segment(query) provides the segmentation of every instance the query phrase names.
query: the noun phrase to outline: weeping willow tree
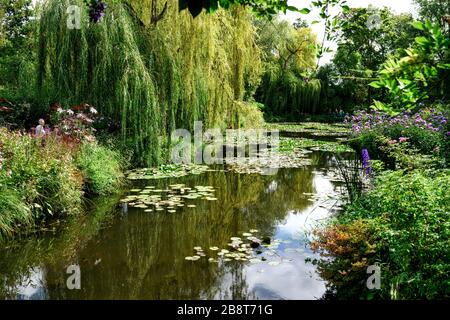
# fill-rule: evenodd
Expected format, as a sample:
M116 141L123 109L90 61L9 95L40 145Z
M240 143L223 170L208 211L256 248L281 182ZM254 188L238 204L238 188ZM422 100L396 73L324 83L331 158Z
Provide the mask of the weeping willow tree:
M275 72L271 73L269 72L265 74L262 87L264 90L261 95L264 102L272 115L279 115L295 117L304 114L315 114L320 110L321 82L317 79L305 79L296 75L292 72L280 73Z
M257 100L265 104L267 112L273 115L284 116L294 116L306 113L316 113L319 107L321 88L320 81L312 79L308 76L313 70L316 64L316 37L306 25L301 23L295 26L284 20L276 19L270 23L263 21L257 22L258 38L258 45L262 48L265 66L265 72L262 83L257 92Z
M82 0L46 0L40 19L39 62L39 79L40 94L52 102L56 101L69 105L85 102L96 106L102 115L110 117L113 123L120 123L120 135L124 143L133 150L137 164L153 165L165 160L162 151L169 143L170 132L176 128L192 129L195 121L204 121L204 126L226 128L239 126L239 102L252 96L259 82L261 71L260 52L255 43L255 31L248 13L242 6L225 11L220 10L214 15L201 14L194 20L188 12L178 12L178 0L168 0L166 10L162 4L157 9L153 0L107 1L108 7L104 19L98 24L90 23ZM67 7L74 4L84 8L81 29L75 30L67 28ZM151 18L154 12L164 12L164 16L156 24Z

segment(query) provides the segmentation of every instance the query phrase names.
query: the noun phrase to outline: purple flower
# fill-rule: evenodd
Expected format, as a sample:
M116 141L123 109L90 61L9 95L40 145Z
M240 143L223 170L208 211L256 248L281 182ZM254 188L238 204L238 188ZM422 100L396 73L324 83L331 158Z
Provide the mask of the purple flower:
M362 161L363 167L365 171L366 175L368 175L370 174L372 169L371 167L371 163L369 154L367 149L362 149Z

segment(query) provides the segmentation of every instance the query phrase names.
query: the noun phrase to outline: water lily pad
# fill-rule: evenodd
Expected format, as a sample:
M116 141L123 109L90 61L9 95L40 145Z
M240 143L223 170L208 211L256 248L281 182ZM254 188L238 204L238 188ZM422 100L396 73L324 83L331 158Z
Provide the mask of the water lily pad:
M249 259L249 262L253 264L261 263L262 261L260 259L252 258L254 259Z

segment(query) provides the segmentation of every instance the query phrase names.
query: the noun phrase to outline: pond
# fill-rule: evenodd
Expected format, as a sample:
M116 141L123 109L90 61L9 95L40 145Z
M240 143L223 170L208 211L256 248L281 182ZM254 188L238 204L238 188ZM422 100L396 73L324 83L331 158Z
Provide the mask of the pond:
M72 219L30 238L12 243L0 249L0 298L7 299L320 299L326 291L326 284L316 272L315 266L309 261L319 257L308 248L307 242L311 228L322 223L339 208L340 188L331 173L332 153L312 152L308 156L311 163L301 168L281 169L274 175L242 174L227 172L220 168L202 173L178 178L138 181L122 194L92 201L90 212L84 216ZM214 199L185 199L185 205L174 205L175 209L149 212L142 208L125 207L119 203L121 199L131 194L131 189L166 190L173 184L182 185L186 188L213 191ZM266 244L248 250L250 257L237 260L230 254L218 255L221 250L232 251L230 238L246 240L249 235L264 240ZM66 285L68 265L78 265L81 273L80 290L69 290ZM197 261L185 260L200 252L202 256Z

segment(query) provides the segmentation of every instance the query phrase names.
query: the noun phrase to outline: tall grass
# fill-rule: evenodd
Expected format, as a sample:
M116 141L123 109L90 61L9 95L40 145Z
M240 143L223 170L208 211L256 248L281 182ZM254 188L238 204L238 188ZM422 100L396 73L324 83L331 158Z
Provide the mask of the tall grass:
M18 132L12 132L0 127L0 238L10 237L17 232L52 219L81 213L83 209L83 200L84 190L94 193L103 194L114 192L121 181L121 159L117 153L95 143L84 143L80 145L68 145L61 139L55 136L47 136L45 140L33 138Z
M99 194L106 194L113 193L121 185L123 176L121 165L121 160L120 156L117 152L100 145L97 143L90 143L88 144L83 144L76 157L76 164L82 171L85 181L85 187L90 193Z
M19 229L25 229L33 225L33 217L32 212L25 203L21 194L14 190L10 189L5 186L0 185L0 241L12 236Z

